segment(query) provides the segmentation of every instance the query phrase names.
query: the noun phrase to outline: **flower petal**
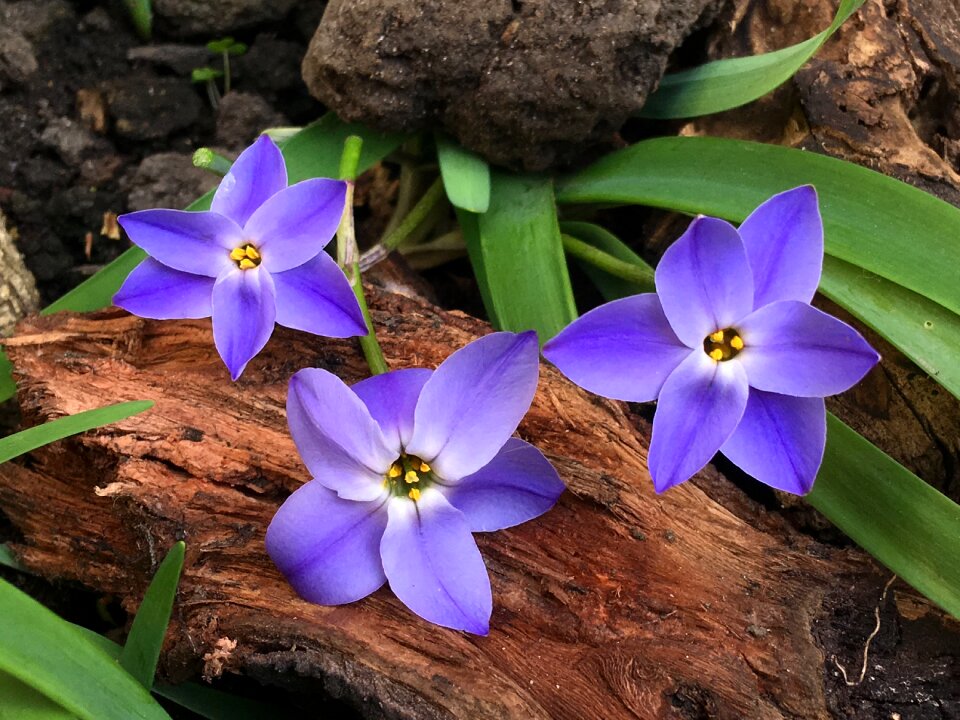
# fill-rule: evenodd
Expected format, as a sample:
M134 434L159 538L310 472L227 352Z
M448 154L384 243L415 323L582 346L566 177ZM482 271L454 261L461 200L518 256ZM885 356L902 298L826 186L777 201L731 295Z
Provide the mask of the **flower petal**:
M284 326L327 337L349 337L367 334L365 322L357 299L345 275L334 260L321 251L316 257L295 268L273 275L277 301L277 322Z
M399 452L408 443L413 430L416 404L423 386L434 371L424 368L407 368L373 376L351 386L351 390L360 398L380 427L388 444Z
M386 580L380 556L380 543L387 525L386 496L367 502L345 500L316 481L311 481L297 489L280 507L267 529L265 543L268 554L299 595L310 602L326 605L349 603L369 595L383 585Z
M291 433L301 457L315 479L344 498L351 500L372 500L381 494L384 475L397 457L397 449L389 447L379 426L358 396L336 376L322 369L308 368L299 371L291 378L287 401L287 418Z
M546 512L554 506L565 487L556 471L539 449L519 439L511 438L492 461L480 470L453 486L441 489L448 501L465 515L472 532L494 531L521 524Z
M233 381L240 376L248 362L264 347L272 334L275 318L275 298L272 280L269 273L260 269L242 270L235 267L222 275L213 286L212 301L212 318L214 341L219 353L230 371Z
M823 398L803 398L777 394L751 389L743 417L733 434L720 449L725 456L746 472L764 484L791 493L802 495L811 490L823 457L826 437L826 413Z
M182 272L168 267L148 257L130 273L113 299L113 304L141 317L156 319L203 318L211 316L214 278Z
M118 220L132 241L161 263L176 270L216 278L234 265L228 253L240 244L243 238L242 229L230 219L213 212L193 212L165 209L151 209L119 216Z
M816 191L812 186L806 185L775 195L757 207L741 225L739 231L746 250L754 281L754 307L758 308L770 303L782 300L795 300L808 303L812 300L820 280L823 258L823 225L819 211Z
M673 332L656 295L651 293L620 299L598 307L576 320L543 346L543 355L571 380L591 392L611 398L637 402L647 402L655 399L667 377L691 352L690 348L682 344Z
M407 607L422 618L439 625L480 635L487 635L492 607L492 595L487 571L464 515L448 503L441 493L435 489L425 490L417 504L401 497L392 499L388 503L389 520L381 544L383 567L392 590Z
M255 142L241 153L222 180L216 191L211 204L211 210L230 218L242 227L256 210L273 195L287 187L287 175L283 157L278 147L267 135L261 135Z
M537 387L539 367L536 333L531 331L519 335L506 332L493 333L472 342L449 356L436 370L423 387L416 407L414 428L407 451L426 460L442 479L454 481L479 470L493 458L512 434L529 407Z
M762 307L736 325L745 346L737 358L744 366L751 386L765 391L804 397L822 397L842 392L856 384L880 359L879 355L853 327L807 304L797 301L781 301Z
M723 220L701 216L694 220L686 231L664 254L656 269L655 278L656 288L666 316L679 339L690 348L699 349L708 334L731 326L753 309L753 280L743 244L735 228Z
M278 273L298 266L317 256L334 236L344 211L346 191L346 182L322 178L315 178L298 183L279 191L255 211L244 226L244 232L261 252L263 265L271 272Z
M657 492L661 492L688 479L710 461L713 456L733 433L742 416L747 403L748 389L745 371L736 361L714 362L704 353L694 352L676 369L666 381L661 391L654 420L648 460L648 465Z

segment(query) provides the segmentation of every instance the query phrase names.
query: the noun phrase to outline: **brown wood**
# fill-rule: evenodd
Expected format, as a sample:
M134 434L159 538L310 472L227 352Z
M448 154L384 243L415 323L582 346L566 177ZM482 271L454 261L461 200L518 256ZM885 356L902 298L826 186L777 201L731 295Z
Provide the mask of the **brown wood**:
M412 615L385 589L352 605L327 609L298 600L263 551L263 531L280 502L308 476L287 433L283 409L287 379L301 366L327 367L351 382L364 376L363 362L352 341L328 341L281 329L235 384L214 352L208 321L147 322L113 309L87 316L62 315L30 319L6 345L20 375L20 404L31 423L117 401L145 398L156 400L156 409L108 428L38 450L25 463L0 466L0 506L24 538L14 548L28 567L50 578L70 579L120 596L132 611L166 548L178 538L187 540L187 560L162 668L174 680L199 672L205 656L208 674L241 673L287 686L324 688L365 708L372 717L449 718L828 718L823 687L823 660L811 624L830 615L824 600L836 586L861 585L874 571L861 555L823 546L739 497L732 512L690 482L657 497L645 468L648 425L620 404L588 396L544 365L537 397L518 434L545 450L570 488L554 511L516 529L477 537L491 575L495 606L490 637L479 638L431 626ZM432 366L489 327L460 313L445 313L418 301L375 291L371 302L390 366ZM700 480L715 486L718 474L709 468Z

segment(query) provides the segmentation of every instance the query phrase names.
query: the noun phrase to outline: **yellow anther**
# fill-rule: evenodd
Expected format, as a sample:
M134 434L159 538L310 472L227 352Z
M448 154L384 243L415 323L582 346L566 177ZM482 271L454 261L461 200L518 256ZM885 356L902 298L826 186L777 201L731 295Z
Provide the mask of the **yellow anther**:
M405 474L404 479L407 484L411 484L418 483L420 479L416 472L414 470L410 470Z
M230 258L236 261L240 261L247 256L246 251L242 248L237 247L233 249L230 253Z
M257 263L252 260L245 257L240 260L238 264L241 269L246 270L252 269L257 267Z
M398 463L393 463L390 468L388 474L390 478L395 478L399 477L402 473L402 469Z
M718 362L723 359L723 351L719 348L712 350L708 353L709 357Z
M420 462L419 469L420 471L425 473L430 472L431 468L430 467L426 462Z
M742 338L738 335L734 335L732 339L729 341L729 345L734 349L739 351L743 349L744 345Z
M417 488L412 488L408 493L408 497L412 500L417 501L420 499L420 490Z
M250 245L245 246L245 256L251 260L259 260L261 257L257 249Z
M724 338L724 331L721 329L709 335L709 338L712 342L719 343L723 342Z

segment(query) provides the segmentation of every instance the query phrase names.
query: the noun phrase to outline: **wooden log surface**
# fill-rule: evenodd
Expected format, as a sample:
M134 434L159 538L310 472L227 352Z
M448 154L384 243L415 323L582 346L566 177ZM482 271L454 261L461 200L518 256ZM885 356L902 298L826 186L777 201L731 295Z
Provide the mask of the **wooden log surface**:
M557 507L541 518L511 530L477 536L493 584L494 608L490 637L476 637L430 625L409 613L386 588L350 606L320 607L299 600L263 551L264 530L282 500L309 477L287 432L284 409L287 380L301 366L325 367L351 383L367 374L354 341L331 341L280 329L238 382L232 384L213 347L209 321L147 321L113 310L82 316L66 314L27 320L6 346L19 373L21 408L31 424L115 401L155 399L155 409L102 430L40 449L22 463L0 466L0 506L22 537L13 547L26 566L49 578L70 579L118 596L132 612L167 547L180 538L187 542L187 559L161 669L173 681L197 674L242 674L290 688L324 690L351 702L371 717L434 718L829 718L822 639L832 635L836 609L830 598L837 588L878 586L873 564L860 553L822 545L741 496L721 503L692 481L657 497L645 467L649 426L624 406L582 392L544 364L537 396L518 434L546 452L568 486ZM490 329L484 322L375 289L370 300L390 366L434 366L457 348ZM723 485L710 467L697 480L704 488Z

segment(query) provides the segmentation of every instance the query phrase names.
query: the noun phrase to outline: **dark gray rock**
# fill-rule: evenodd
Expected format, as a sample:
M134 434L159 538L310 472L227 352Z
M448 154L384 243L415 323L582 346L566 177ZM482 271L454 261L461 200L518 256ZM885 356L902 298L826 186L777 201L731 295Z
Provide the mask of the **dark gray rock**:
M130 61L143 63L168 69L182 76L190 76L194 69L209 65L214 59L205 46L180 44L160 44L131 48L127 53L127 57Z
M168 208L183 209L203 194L217 185L219 179L208 171L197 168L192 164L192 155L171 152L157 154L146 157L134 171L124 176L121 181L121 186L128 194L128 206L131 211L153 208Z
M179 37L201 37L208 39L263 23L279 21L286 17L297 1L294 0L153 0L153 10L160 23L168 34Z
M261 34L256 37L245 54L237 57L233 61L238 77L244 88L255 90L265 95L274 94L289 90L303 91L304 87L300 72L300 68L306 45L280 39L266 34Z
M7 28L0 27L0 90L6 83L19 84L26 82L39 68L32 43L19 33Z
M222 97L218 109L217 116L216 137L218 142L234 150L239 150L247 146L266 128L286 125L286 119L271 107L264 98L256 94L233 91Z
M722 0L384 0L331 0L304 60L303 75L311 93L347 120L358 120L382 129L408 131L441 126L494 163L538 171L573 159L591 145L609 140L656 86L665 69L668 56L699 22L722 4Z
M107 144L80 124L67 117L55 119L49 123L40 135L41 143L57 152L66 165L73 167L80 165L84 158L99 146Z
M37 42L45 38L54 26L62 23L75 26L77 22L77 15L67 0L35 0L30 2L0 2L0 27L19 33L32 42Z
M110 114L113 118L116 133L122 137L137 140L161 139L191 126L199 117L203 105L189 81L173 78L159 78L145 74L134 74L108 83L104 86L104 93Z

